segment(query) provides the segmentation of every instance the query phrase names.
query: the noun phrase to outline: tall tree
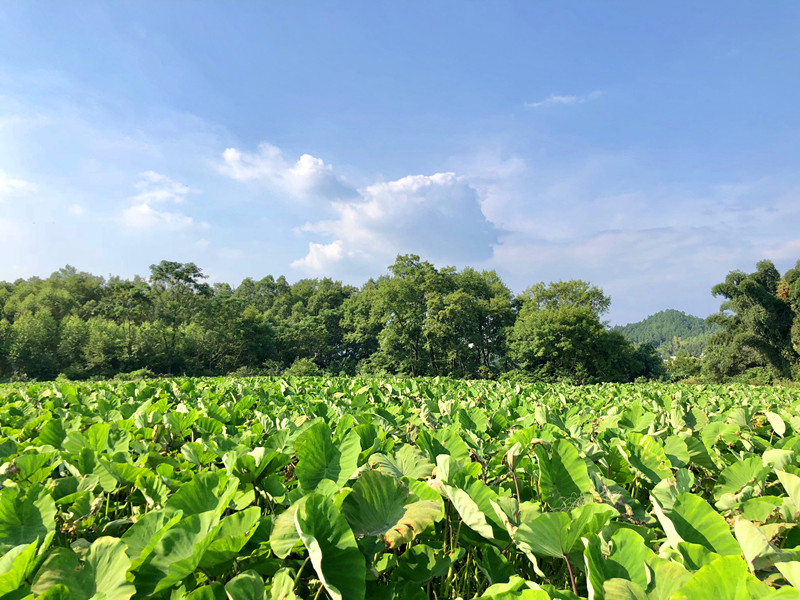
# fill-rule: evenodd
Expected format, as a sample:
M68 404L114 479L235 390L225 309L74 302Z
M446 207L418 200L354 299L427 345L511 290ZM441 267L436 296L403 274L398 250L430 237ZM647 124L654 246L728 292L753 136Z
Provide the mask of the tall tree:
M166 357L166 367L168 372L172 373L174 368L175 352L181 327L190 322L194 315L199 314L203 306L203 301L212 295L212 288L202 280L208 277L193 263L184 263L162 260L159 264L150 266L150 295L156 321L162 328L161 336Z
M777 376L786 377L790 375L792 364L797 362L798 354L792 346L792 326L793 314L790 301L779 295L780 275L772 262L765 260L758 263L755 272L748 274L738 270L730 272L725 281L712 287L712 295L724 298L719 313L710 316L709 321L722 327L723 331L712 338L709 344L706 361L707 371L712 378L721 379L753 366L767 366Z

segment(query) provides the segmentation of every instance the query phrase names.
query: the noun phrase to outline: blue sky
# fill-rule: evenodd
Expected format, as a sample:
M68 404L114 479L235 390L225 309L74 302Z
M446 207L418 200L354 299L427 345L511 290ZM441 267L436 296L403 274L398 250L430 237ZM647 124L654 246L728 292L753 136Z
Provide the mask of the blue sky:
M753 270L758 259L771 258L782 272L800 259L800 4L787 2L622 3L514 2L9 2L0 6L0 279L46 275L67 263L97 274L146 275L150 264L165 259L196 262L215 280L237 284L243 277L286 274L289 279L328 275L356 284L383 273L397 253L416 253L436 264L496 269L515 293L539 281L580 278L602 287L612 297L611 322L624 323L670 307L705 316L720 306L709 290L732 269Z

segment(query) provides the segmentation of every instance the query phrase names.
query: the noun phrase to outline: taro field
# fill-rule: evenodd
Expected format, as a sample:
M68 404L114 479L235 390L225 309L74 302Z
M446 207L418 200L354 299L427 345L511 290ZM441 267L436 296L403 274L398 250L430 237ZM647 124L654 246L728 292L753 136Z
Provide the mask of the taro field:
M315 378L219 378L78 384L62 383L5 385L0 392L0 598L217 600L284 599L566 599L623 600L800 598L800 389L727 386L607 385L576 387L440 380Z

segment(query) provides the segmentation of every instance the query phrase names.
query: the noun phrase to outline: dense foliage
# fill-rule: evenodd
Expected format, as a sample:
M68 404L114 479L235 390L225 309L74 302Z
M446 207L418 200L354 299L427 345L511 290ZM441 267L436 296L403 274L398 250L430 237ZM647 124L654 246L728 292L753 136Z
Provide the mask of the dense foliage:
M704 369L709 378L718 381L738 376L769 382L774 379L800 378L800 262L782 277L771 261L760 261L754 273L731 271L725 281L715 286L711 292L724 299L719 312L708 319L723 329L709 341Z
M599 289L582 282L561 282L547 286L541 284L516 299L494 271L439 269L413 255L399 256L387 275L371 280L358 289L330 279L303 279L291 284L284 277L243 280L236 289L226 284L209 285L196 264L164 261L151 267L150 278L126 280L114 277L107 280L67 266L43 280L38 278L0 284L0 377L51 379L62 372L70 378L105 377L144 369L159 374L213 375L228 374L351 374L362 373L494 378L519 366L536 376L577 381L630 381L637 377L658 375L659 365L648 348L638 350L615 334L609 334L595 311L575 321L573 312L585 310L575 301L565 310L557 301L541 306L532 297L543 293L566 302L575 290L584 289L607 309L609 300ZM552 347L540 345L547 336L558 335L561 327L568 327L575 343L559 343L557 364L547 365ZM606 349L615 359L588 363L582 355ZM509 353L509 336L514 338L514 351Z
M649 384L576 387L426 379L254 379L168 380L127 383L5 385L0 390L0 598L251 600L311 598L362 599L688 599L800 599L800 416L800 392L791 389Z
M668 309L653 314L641 321L623 326L615 327L614 330L621 332L626 338L635 344L652 344L663 358L669 358L675 356L685 356L700 357L703 353L708 342L712 335L721 329L718 325L674 309Z

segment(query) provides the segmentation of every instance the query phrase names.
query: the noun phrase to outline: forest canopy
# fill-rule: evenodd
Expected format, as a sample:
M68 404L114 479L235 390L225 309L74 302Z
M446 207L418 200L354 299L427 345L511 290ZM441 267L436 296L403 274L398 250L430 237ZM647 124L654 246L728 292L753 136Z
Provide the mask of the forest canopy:
M159 374L211 375L232 373L255 374L297 373L380 374L493 378L518 369L532 378L579 381L623 381L660 375L660 362L649 346L635 347L618 333L609 331L601 319L611 301L599 288L581 281L536 284L517 298L495 272L437 267L415 255L402 255L389 267L388 273L357 288L329 278L303 279L291 284L283 277L247 278L236 287L223 283L209 284L201 268L192 263L165 261L151 266L149 277L107 279L66 266L45 279L35 278L0 284L0 377L51 379L61 373L71 378L104 377L141 370Z
M754 381L766 383L800 376L800 263L782 276L770 261L759 262L754 273L733 271L711 291L722 300L720 311L704 321L677 311L662 311L637 324L610 329L603 320L612 300L599 288L582 280L537 283L516 297L495 272L437 267L415 255L400 255L385 275L356 287L329 278L300 280L290 284L285 277L247 278L235 287L225 283L210 284L200 266L166 260L150 266L149 277L107 279L66 266L44 279L36 277L0 283L0 379L33 379L108 377L133 372L174 375L265 374L391 374L477 378L511 377L580 383L656 378Z

